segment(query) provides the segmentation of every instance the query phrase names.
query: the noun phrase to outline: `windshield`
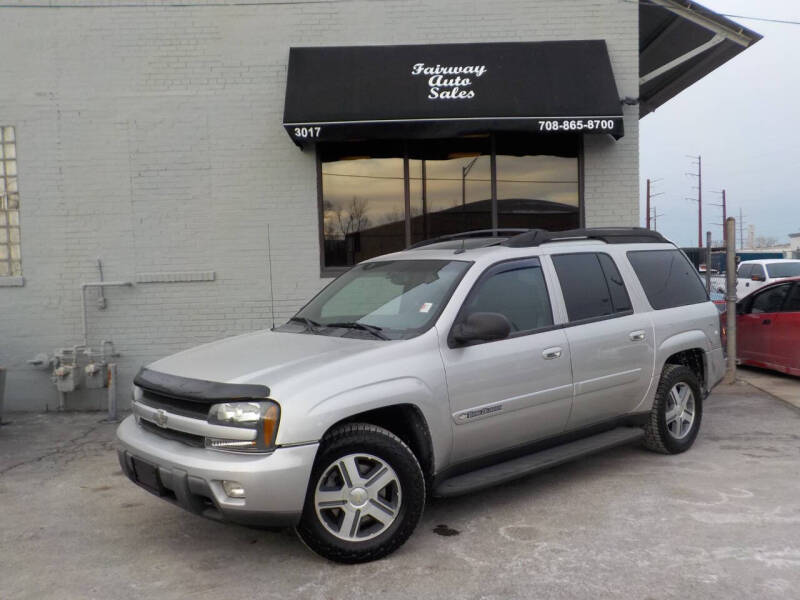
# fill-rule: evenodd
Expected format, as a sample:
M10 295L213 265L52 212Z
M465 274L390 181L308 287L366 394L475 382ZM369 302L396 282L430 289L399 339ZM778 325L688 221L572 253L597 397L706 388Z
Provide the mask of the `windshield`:
M775 262L766 264L770 279L771 278L776 278L800 276L800 262Z
M332 335L335 330L346 329L351 335L381 337L388 339L402 339L414 336L428 328L444 307L461 278L472 263L464 261L432 260L395 260L364 263L356 266L335 280L294 316L292 325L305 325L307 330L313 333Z

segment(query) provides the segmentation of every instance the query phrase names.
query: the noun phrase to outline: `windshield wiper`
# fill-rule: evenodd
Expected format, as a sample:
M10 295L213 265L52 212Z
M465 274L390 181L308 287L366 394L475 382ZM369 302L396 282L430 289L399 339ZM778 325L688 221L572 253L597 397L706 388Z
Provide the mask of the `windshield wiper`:
M300 323L305 325L308 330L315 332L319 326L321 327L320 323L308 318L302 317L294 316L289 319L289 322L295 322Z
M360 322L353 321L351 322L341 322L329 323L324 326L329 327L337 327L355 329L366 331L372 334L376 337L383 340L387 340L391 339L382 332L382 328L374 325L365 324Z

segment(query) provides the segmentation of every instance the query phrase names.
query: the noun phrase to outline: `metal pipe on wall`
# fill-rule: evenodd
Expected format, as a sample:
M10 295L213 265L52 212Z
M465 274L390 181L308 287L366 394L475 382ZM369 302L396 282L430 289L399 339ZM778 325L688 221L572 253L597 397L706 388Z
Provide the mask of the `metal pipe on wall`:
M0 425L5 424L3 420L4 402L4 395L6 374L6 370L2 367L0 367Z
M112 281L110 282L85 282L81 284L82 306L82 319L83 341L83 345L88 347L87 315L86 300L86 295L85 293L87 288L101 288L110 287L133 286L133 283L129 281L125 282Z

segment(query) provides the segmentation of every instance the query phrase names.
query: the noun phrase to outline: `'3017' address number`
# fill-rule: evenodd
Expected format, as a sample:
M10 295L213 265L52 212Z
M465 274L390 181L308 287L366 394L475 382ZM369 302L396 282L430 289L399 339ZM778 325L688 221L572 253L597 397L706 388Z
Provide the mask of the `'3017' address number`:
M299 138L305 139L314 138L319 138L321 131L321 126L310 126L308 127L295 127L293 131L294 137Z

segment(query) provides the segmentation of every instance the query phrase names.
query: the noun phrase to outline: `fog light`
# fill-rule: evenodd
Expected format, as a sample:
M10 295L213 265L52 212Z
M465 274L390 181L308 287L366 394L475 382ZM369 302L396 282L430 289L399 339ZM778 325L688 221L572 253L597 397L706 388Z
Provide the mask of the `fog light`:
M222 483L223 488L227 496L231 498L245 498L245 491L242 485L238 482L234 481L230 481L224 480Z

